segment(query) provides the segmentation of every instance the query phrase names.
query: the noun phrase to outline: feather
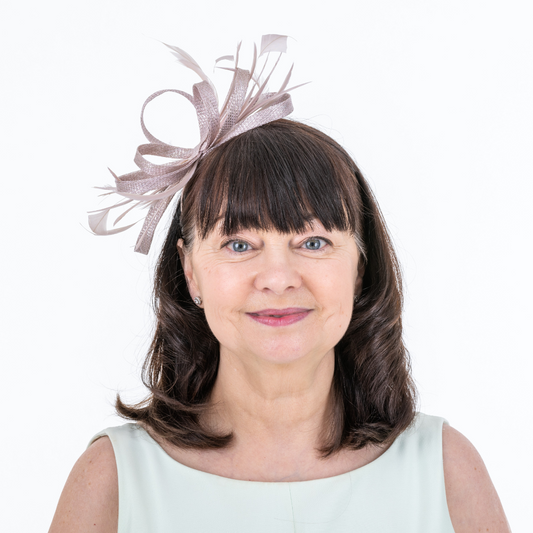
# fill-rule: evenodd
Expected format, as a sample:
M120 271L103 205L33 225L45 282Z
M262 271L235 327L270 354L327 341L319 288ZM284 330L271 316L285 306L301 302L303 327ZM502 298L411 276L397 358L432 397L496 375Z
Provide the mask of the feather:
M260 103L264 92L272 74L278 64L281 57L281 53L273 67L265 79L258 88L258 92L252 97L250 101L246 102L243 108L243 113L240 114L239 120L251 114L251 109L256 109L258 103ZM266 62L261 72L261 75L264 70Z
M175 46L162 43L163 44L172 50L172 54L176 57L181 64L197 73L202 80L210 82L207 76L196 61L189 54L183 50Z
M111 208L107 208L91 214L89 214L88 218L89 226L92 232L97 235L104 236L116 234L127 230L136 224L137 222L123 227L110 230L107 229L107 219Z
M181 64L197 73L202 80L207 82L212 88L214 92L215 96L217 96L216 88L212 82L199 65L188 53L181 49L175 46L162 43L166 46L171 49L172 53L178 60Z
M197 74L202 81L193 85L193 95L174 89L160 90L148 97L141 110L141 127L149 143L138 146L134 160L139 170L118 176L110 170L115 182L115 186L98 187L105 192L100 195L119 194L123 199L112 206L89 213L89 227L95 235L111 235L125 231L137 223L116 227L134 208L149 209L134 250L147 254L157 225L173 197L180 192L193 175L198 164L205 154L236 135L258 126L286 116L294 110L288 92L299 86L288 88L293 69L292 65L277 91L267 93L267 86L280 62L282 54L287 51L287 36L272 34L262 36L260 52L254 43L251 68L247 69L239 67L241 43L237 46L236 54L220 56L215 62L215 68L233 72L230 87L221 110L214 85L196 61L185 51L177 47L163 43L180 63ZM144 122L144 109L149 102L165 92L175 92L186 98L196 109L200 131L200 142L193 148L186 148L169 145L153 136L148 130ZM173 159L164 163L156 163L148 160L146 156L155 156ZM108 217L112 210L119 213L111 228L108 228ZM233 66L219 66L222 61L233 61ZM271 59L271 52L279 54ZM265 55L260 65L258 59Z
M235 61L234 56L232 55L224 55L226 56L222 56L215 60L215 67L220 61L224 61L226 60L231 61Z
M263 35L261 41L261 51L259 57L269 52L276 52L287 53L287 36L274 34L269 34L267 35Z
M252 64L250 70L252 76L255 71L257 63L258 56L257 51L257 46L254 42L254 50Z
M292 69L293 71L294 64L293 64L290 69L286 77L278 91L278 93L280 93L284 92L286 87L287 87L289 81L292 74Z
M122 220L126 215L138 206L139 205L134 203L132 206L127 209L121 214L117 217L113 223L113 226L117 226L115 225Z

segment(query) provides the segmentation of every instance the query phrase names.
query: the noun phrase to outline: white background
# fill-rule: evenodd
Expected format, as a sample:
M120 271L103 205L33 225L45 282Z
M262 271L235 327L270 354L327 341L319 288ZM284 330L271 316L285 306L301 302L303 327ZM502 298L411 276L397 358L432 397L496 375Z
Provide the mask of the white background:
M1 229L1 355L3 410L0 468L2 530L12 532L46 531L68 473L94 432L122 422L112 413L115 390L126 390L126 398L140 398L139 371L151 334L150 273L155 258L132 253L137 230L115 237L94 237L87 230L86 211L98 205L93 187L111 182L106 166L119 173L135 170L132 160L136 146L144 141L139 125L139 110L146 96L161 88L189 89L197 79L176 63L159 40L183 47L211 74L214 58L234 52L237 41L256 42L264 32L291 35L290 52L295 64L295 82L313 81L294 92L295 118L305 120L329 133L352 153L372 185L386 217L405 272L406 292L405 333L419 390L421 411L445 417L471 440L484 458L514 531L531 531L532 513L531 335L533 76L532 6L527 0L367 1L219 1L121 0L4 2L0 19L2 188ZM154 107L152 125L170 124L174 142L187 142L190 120L180 123L182 110L190 119L193 112L180 104L162 118L163 107Z

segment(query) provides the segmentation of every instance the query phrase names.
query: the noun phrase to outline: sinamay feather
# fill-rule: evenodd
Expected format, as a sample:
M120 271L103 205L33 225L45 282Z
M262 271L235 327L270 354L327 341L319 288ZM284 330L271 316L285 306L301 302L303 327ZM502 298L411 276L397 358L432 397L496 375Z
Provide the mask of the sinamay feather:
M263 35L261 43L261 49L258 55L255 44L251 70L240 69L238 65L241 43L237 47L236 56L223 56L216 60L216 65L222 61L233 61L234 67L218 67L233 72L233 78L228 93L220 111L216 89L211 81L192 57L178 47L166 45L181 64L195 72L203 80L193 86L193 95L173 89L159 91L151 95L143 105L141 113L141 127L149 143L138 146L134 161L140 170L119 176L111 172L115 180L115 187L108 186L100 188L120 195L125 199L109 207L94 211L89 214L89 226L95 235L111 235L127 230L136 223L120 227L115 227L128 212L137 207L150 207L136 244L135 251L145 254L149 251L156 226L175 194L181 190L192 176L200 159L209 151L241 133L288 115L293 109L289 91L296 87L287 88L292 72L292 66L277 92L266 92L266 87L283 54L287 48L287 37L279 35ZM144 110L149 102L166 92L174 92L188 99L196 110L200 132L200 141L195 148L182 148L167 144L153 136L147 129L144 122ZM278 52L279 56L263 80L263 74L271 52ZM156 164L147 160L145 156L158 156L172 159L168 163ZM114 221L112 227L108 229L108 216L113 208L122 212ZM261 71L257 72L258 58L267 55Z

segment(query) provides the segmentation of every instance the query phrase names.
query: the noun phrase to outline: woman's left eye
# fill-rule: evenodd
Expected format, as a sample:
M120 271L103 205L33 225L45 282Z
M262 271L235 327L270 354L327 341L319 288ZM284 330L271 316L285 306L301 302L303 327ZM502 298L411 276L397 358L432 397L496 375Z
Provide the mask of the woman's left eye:
M327 243L324 239L316 238L311 238L304 242L304 247L309 250L318 250L324 247Z

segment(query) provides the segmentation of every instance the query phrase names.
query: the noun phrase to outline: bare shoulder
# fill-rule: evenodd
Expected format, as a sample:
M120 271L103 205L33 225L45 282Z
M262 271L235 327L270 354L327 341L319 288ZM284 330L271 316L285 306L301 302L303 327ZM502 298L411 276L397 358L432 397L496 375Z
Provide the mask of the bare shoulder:
M108 437L102 437L97 440L83 453L74 466L68 478L60 498L58 505L49 533L84 533L90 531L94 533L116 533L118 526L118 477L113 447Z
M480 531L494 533L510 533L510 529L500 501L481 456L467 438L455 429L445 424L443 428L443 453L446 494L451 520L456 533L468 533Z

